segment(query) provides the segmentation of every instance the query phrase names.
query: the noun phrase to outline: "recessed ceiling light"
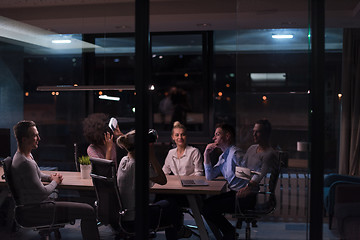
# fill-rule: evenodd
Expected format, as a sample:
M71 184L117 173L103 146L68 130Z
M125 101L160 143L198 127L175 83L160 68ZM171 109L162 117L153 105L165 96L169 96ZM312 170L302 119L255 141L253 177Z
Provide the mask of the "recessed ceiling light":
M71 40L67 40L60 39L56 40L52 40L52 43L55 44L67 44L71 43Z
M82 41L72 37L72 35L66 35L64 39L64 34L58 34L54 32L49 31L27 24L4 17L0 16L0 37L14 40L48 48L53 49L72 49L99 48L96 45Z
M293 34L274 34L273 33L272 38L277 39L292 39L294 37Z

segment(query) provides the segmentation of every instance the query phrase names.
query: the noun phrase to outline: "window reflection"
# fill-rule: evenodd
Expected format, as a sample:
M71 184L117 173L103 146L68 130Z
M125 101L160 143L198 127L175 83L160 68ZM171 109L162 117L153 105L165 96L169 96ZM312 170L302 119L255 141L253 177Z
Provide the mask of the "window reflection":
M291 29L294 35L293 44L281 42L271 38L272 30L249 29L236 31L214 31L214 39L208 32L184 33L152 33L151 83L154 87L151 93L149 125L159 130L160 141L167 141L171 123L176 119L187 125L191 137L196 136L198 142L208 142L212 133L211 128L216 122L227 122L237 127L239 144L245 149L251 140L248 130L252 122L259 117L267 117L274 123L275 131L273 143L288 151L296 158L295 144L297 140L306 140L308 126L306 122L308 81L309 77L306 29ZM74 92L42 92L36 91L37 86L75 85L133 85L135 60L134 55L135 38L129 34L93 35L75 36L80 40L86 39L88 43L95 44L98 48L82 50L50 51L43 48L26 45L17 46L17 42L2 44L20 60L7 61L11 66L8 70L18 69L13 72L24 73L19 75L3 70L5 78L1 82L2 89L6 86L11 89L18 89L17 81L21 87L18 97L7 102L17 109L16 119L24 118L34 120L45 130L39 152L49 146L61 145L60 149L65 149L67 159L73 158L72 143L84 141L80 129L81 121L91 112L102 112L116 117L124 130L133 128L135 120L135 107L136 91L111 90ZM341 29L330 29L326 31L327 37L326 47L327 67L326 97L327 101L326 109L327 119L331 119L328 125L329 133L334 132L331 138L337 135L339 101L341 65ZM280 73L285 75L285 81L278 82L270 81L254 82L251 78L252 73L269 74ZM9 119L8 107L3 100L1 108L3 119ZM102 95L117 97L120 101L112 101L98 98ZM214 41L214 56L206 52L212 47L210 39ZM5 90L1 92L2 99L10 99ZM291 140L287 142L280 138L281 134L288 136ZM335 156L327 164L332 168L335 164ZM256 108L262 112L261 116L255 113ZM299 34L306 34L298 39Z
M153 50L152 67L152 80L155 87L155 92L153 96L153 123L155 128L160 130L167 131L164 135L168 135L168 131L171 129L173 121L179 121L187 127L188 131L192 131L203 132L204 113L208 111L207 104L207 96L205 90L208 83L203 73L206 70L204 66L204 58L202 48L203 34L188 34L182 35L176 34L162 35L154 35L152 38Z

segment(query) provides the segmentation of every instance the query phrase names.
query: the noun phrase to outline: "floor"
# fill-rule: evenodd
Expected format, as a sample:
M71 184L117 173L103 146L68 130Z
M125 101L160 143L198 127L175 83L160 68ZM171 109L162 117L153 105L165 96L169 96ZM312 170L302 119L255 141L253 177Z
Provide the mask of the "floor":
M300 240L307 239L308 231L306 223L294 222L260 221L257 228L252 228L251 235L251 239L256 240ZM2 240L36 240L40 239L38 233L34 231L26 229L18 229L12 232L3 225L0 229L0 235ZM76 240L81 239L81 234L79 221L76 221L75 225L68 225L63 229L61 231L62 239L67 240ZM114 240L114 234L110 228L106 226L100 226L99 229L102 240ZM339 239L334 231L329 231L327 223L324 223L323 234L323 240L334 240ZM158 232L155 239L160 240L166 239L163 232ZM239 239L245 239L245 230L243 229L238 230L239 235ZM194 221L189 217L185 215L185 224L194 224ZM199 240L197 236L193 235L187 239L193 240ZM208 230L211 239L215 239L210 230ZM231 222L235 224L235 220Z
M308 239L309 229L307 222L308 196L307 192L308 186L308 179L307 174L293 173L283 174L279 180L277 190L277 207L273 214L265 218L258 222L258 227L251 230L251 239L256 240L301 240ZM40 239L38 233L27 229L17 229L13 232L6 224L6 216L1 216L1 213L6 212L7 206L3 205L0 213L0 240L7 240L11 239L18 240L35 240ZM75 225L67 225L61 231L62 239L67 240L76 240L81 239L80 222L76 221ZM329 231L326 217L324 218L323 231L323 240L334 240L339 239L336 230ZM104 226L99 226L100 235L102 240L113 240L115 236L110 227ZM184 224L195 225L194 220L187 214L185 214ZM243 228L238 230L239 235L239 239L245 239L245 231ZM164 232L158 232L156 239L161 240L166 239ZM215 239L210 229L206 226L211 240ZM194 235L188 239L193 240L200 238ZM235 226L235 220L231 219L229 215L229 218Z

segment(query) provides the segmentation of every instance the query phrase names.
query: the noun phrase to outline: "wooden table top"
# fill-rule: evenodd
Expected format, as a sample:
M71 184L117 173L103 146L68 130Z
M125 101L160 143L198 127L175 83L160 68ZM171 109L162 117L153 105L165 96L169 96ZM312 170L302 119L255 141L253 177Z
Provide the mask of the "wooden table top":
M208 181L209 185L207 186L195 186L183 187L178 177L173 175L167 175L167 184L163 185L155 184L150 190L151 193L156 193L179 194L206 194L212 195L219 194L226 190L226 182L222 179L217 179L213 181ZM55 172L62 174L64 179L62 183L57 187L61 189L86 190L93 190L94 188L91 178L87 179L82 179L80 172L68 171L42 171L47 174L51 174ZM182 176L181 179L205 179L205 176ZM1 178L0 181L0 186L6 186L5 180ZM0 176L4 175L3 174L3 169L4 168L0 167Z
M63 189L84 190L93 190L94 188L91 178L87 179L82 179L81 176L80 172L68 171L41 171L46 174L59 173L63 175L63 181L59 186L58 184L58 188ZM0 186L5 185L5 180L1 178L0 181ZM0 176L4 175L3 174L3 167L0 167Z
M223 179L216 179L213 181L207 181L209 185L207 186L188 186L186 187L182 186L179 177L174 175L167 175L167 184L163 185L155 184L150 190L151 193L177 194L199 194L214 195L219 194L226 191L226 181ZM205 179L205 176L181 176L181 179Z

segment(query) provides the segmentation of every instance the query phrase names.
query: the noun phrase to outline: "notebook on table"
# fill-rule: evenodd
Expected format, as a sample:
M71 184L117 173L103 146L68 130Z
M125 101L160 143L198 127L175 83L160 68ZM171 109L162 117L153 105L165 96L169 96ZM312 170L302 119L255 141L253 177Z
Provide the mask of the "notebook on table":
M179 172L176 164L174 160L174 162L175 170L178 177L183 187L184 186L207 186L209 185L206 180L200 179L182 179L180 175L179 176Z

